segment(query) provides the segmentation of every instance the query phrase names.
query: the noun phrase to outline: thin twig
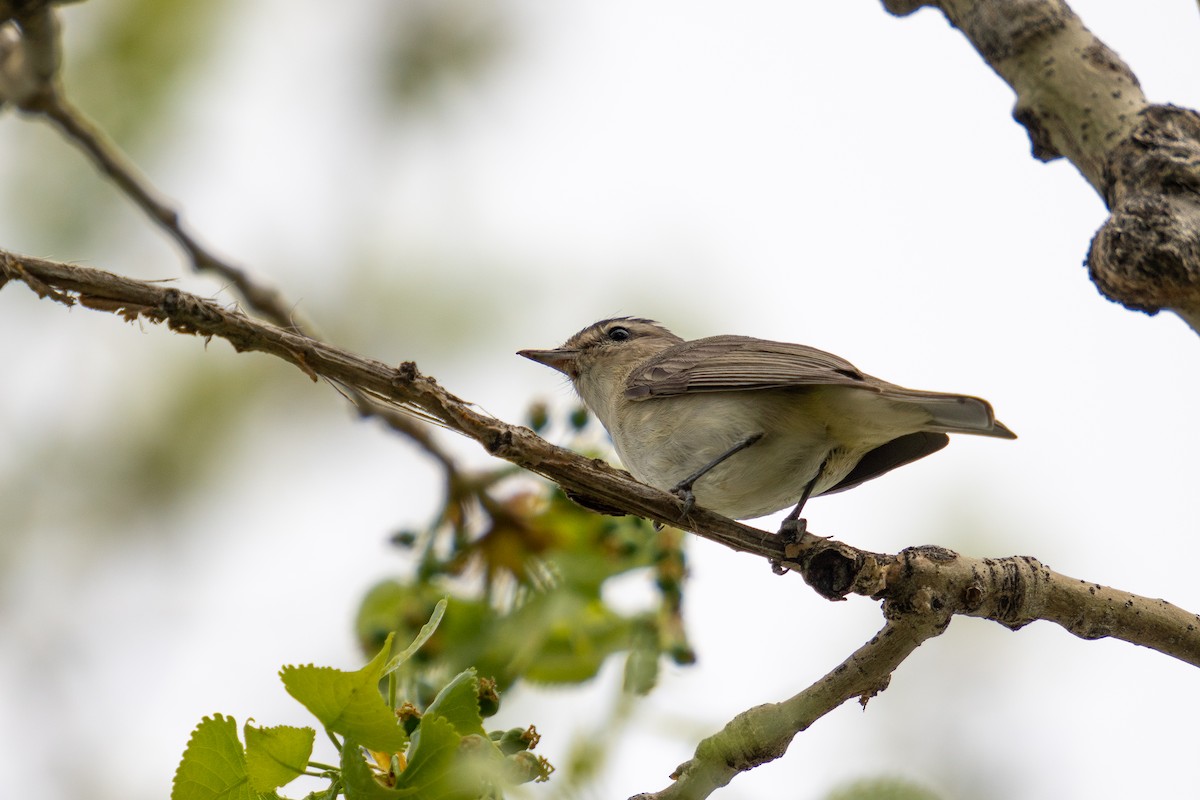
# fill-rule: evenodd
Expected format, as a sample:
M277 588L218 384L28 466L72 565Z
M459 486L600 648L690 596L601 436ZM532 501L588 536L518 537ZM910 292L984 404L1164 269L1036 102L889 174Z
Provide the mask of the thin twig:
M296 319L297 311L278 290L254 279L244 270L217 256L197 240L184 226L179 211L162 198L113 143L78 109L69 103L59 91L45 94L36 109L85 154L102 173L107 177L157 225L175 240L185 252L196 272L210 272L228 282L251 309L281 327L303 330L307 325Z
M247 308L280 327L311 336L316 334L315 324L302 318L296 307L280 291L252 277L248 272L215 255L184 227L180 211L162 197L112 141L84 113L69 102L58 83L61 37L57 19L48 5L21 19L19 37L6 45L17 50L10 75L0 71L0 85L5 89L3 97L20 106L23 111L46 118L138 207L179 244L189 258L194 272L210 272L225 281ZM394 431L406 436L437 461L448 474L456 473L455 463L424 426L348 386L342 392L363 416L376 416Z

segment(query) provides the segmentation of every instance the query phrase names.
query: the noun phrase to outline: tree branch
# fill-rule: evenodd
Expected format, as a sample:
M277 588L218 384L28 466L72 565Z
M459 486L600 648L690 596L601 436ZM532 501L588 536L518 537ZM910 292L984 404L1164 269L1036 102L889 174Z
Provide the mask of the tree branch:
M688 530L737 551L753 554L800 573L825 598L841 599L852 593L885 600L891 609L918 609L930 603L952 612L987 618L1015 629L1037 619L1051 620L1082 638L1112 637L1149 647L1200 667L1200 618L1166 603L1076 580L1053 572L1033 558L973 559L936 547L913 548L896 555L874 553L808 534L795 543L697 507L682 517L682 504L676 496L638 482L626 472L553 445L529 430L481 413L406 362L394 368L296 332L276 327L192 294L99 270L0 252L0 282L17 279L45 298L118 314L131 321L139 317L166 325L175 332L226 339L238 351L263 351L295 365L313 380L320 378L351 389L398 412L429 421L478 441L490 454L552 480L569 493L630 514Z
M1110 637L1144 646L1200 668L1200 617L1161 599L1149 598L1066 576L1027 556L982 559L967 557L941 547L925 546L905 549L896 556L866 552L833 540L816 539L786 545L782 566L797 568L821 595L838 600L853 592L884 600L885 615L895 619L907 613L925 614L931 607L953 614L989 619L1015 631L1036 620L1052 621L1078 637L1089 640Z
M587 459L546 442L527 428L511 425L475 410L471 405L452 395L408 361L395 368L335 347L305 335L277 327L192 294L98 270L0 252L0 268L4 279L19 279L43 297L70 304L76 300L86 307L118 314L128 320L140 318L165 323L174 332L226 339L236 350L266 352L295 365L313 380L322 378L365 394L370 398L477 440L492 454L559 483L566 490L663 524L680 525L681 502L674 496L635 481L631 476L596 459ZM697 508L683 522L705 530L708 537L734 549L771 558L782 558L784 548L769 534Z
M856 696L864 707L869 700L887 687L892 673L924 641L941 633L949 623L950 616L942 612L932 612L888 621L880 632L829 673L798 694L782 702L757 706L737 715L719 732L699 742L692 759L678 766L671 776L673 783L661 791L636 795L629 800L698 800L727 784L739 773L781 757L797 734L805 730L823 716Z
M802 692L781 703L758 706L738 715L720 732L700 742L692 759L679 766L671 776L674 783L659 792L638 795L630 800L700 800L731 781L736 774L783 756L795 736L855 696L863 704L888 686L892 672L923 642L943 632L954 615L984 617L1016 630L1037 619L1053 621L1084 640L1111 636L1154 649L1200 667L1200 618L1170 604L1062 576L1032 558L972 559L938 547L909 548L896 556L868 553L838 542L811 538L787 546L787 566L796 567L821 594L833 598L852 592L882 598L886 627L844 662Z
M1115 53L1089 31L1064 0L882 0L885 7L894 14L907 15L924 6L938 7L1018 96L1012 116L1028 131L1034 157L1046 161L1066 156L1102 197L1111 213L1092 241L1086 261L1095 284L1105 296L1130 308L1153 314L1165 308L1175 312L1200 334L1200 116L1191 110L1148 102L1133 71Z

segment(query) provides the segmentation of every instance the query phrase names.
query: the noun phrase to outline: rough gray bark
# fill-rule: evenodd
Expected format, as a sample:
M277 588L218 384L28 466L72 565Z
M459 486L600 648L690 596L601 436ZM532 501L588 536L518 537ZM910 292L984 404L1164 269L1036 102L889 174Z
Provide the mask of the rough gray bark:
M1131 309L1152 313L1173 310L1200 333L1200 116L1191 110L1148 102L1132 70L1087 28L1063 0L884 0L885 7L894 14L907 15L926 5L940 9L952 25L960 30L994 71L1012 87L1017 97L1012 116L1028 131L1034 156L1044 161L1067 157L1103 198L1111 214L1091 242L1086 261L1094 283L1106 297Z

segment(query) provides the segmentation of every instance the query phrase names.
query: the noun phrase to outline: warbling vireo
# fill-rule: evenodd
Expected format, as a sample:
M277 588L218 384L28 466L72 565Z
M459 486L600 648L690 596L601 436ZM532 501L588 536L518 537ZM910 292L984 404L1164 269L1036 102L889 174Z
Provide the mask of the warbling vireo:
M651 320L625 317L600 321L578 332L555 350L520 350L521 355L567 374L583 401L609 432L622 463L639 480L682 497L687 511L693 502L734 519L759 517L795 505L787 520L795 521L808 497L847 489L944 448L948 431L1010 439L1017 437L995 418L988 402L971 396L910 390L864 374L839 357L806 346L728 335L686 341Z

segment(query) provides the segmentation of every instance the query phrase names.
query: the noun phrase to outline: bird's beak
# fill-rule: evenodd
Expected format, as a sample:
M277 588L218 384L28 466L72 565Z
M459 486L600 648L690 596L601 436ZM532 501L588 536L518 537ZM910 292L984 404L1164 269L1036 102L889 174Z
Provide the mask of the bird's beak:
M521 350L517 354L561 372L569 377L574 378L578 375L576 366L579 354L578 350L560 348L547 350L535 350L531 349Z

